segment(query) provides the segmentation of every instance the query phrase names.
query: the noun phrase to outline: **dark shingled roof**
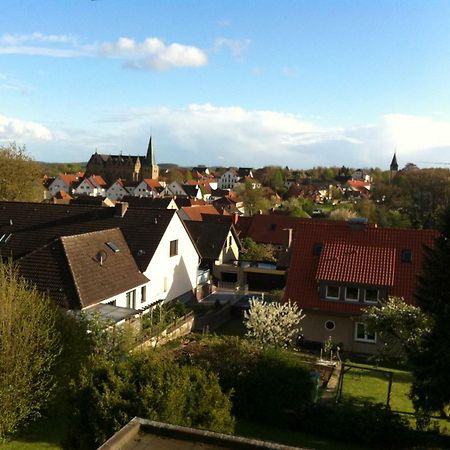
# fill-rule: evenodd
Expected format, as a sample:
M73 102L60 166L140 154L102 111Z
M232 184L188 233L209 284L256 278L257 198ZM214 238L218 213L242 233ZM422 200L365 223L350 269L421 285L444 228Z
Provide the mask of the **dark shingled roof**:
M69 309L83 309L148 282L148 278L139 271L122 233L119 229L110 229L90 233L61 237L18 260L21 273L24 277L33 281L39 290L48 292L51 298L59 305ZM112 242L120 250L116 252L108 246L107 242Z
M214 260L218 259L225 243L229 232L231 231L240 248L241 245L235 230L231 223L208 222L196 221L184 221L185 224L190 234L198 249L203 260Z
M156 198L146 197L138 197L129 195L131 196L124 196L121 201L126 202L131 206L142 207L147 207L155 209L167 209L170 203L174 199L171 197Z
M145 271L169 223L177 210L167 210L129 207L123 217L116 212L124 204L118 204L116 208L107 208L91 206L73 205L58 205L38 203L16 202L0 202L0 237L12 235L5 241L0 242L0 256L4 258L12 257L17 259L61 237L113 228L120 228L140 270Z

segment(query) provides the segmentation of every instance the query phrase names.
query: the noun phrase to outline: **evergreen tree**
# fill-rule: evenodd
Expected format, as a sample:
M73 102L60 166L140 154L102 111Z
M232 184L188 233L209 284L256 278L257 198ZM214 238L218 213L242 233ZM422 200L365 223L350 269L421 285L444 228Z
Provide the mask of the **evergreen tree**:
M423 273L419 280L419 287L416 295L418 304L431 319L431 327L430 332L424 335L416 351L411 353L410 358L413 367L414 379L412 391L413 400L417 409L427 414L434 411L445 412L446 408L450 403L450 383L448 382L450 373L450 240L450 206L442 217L441 236L436 239L433 248L427 249L424 262Z

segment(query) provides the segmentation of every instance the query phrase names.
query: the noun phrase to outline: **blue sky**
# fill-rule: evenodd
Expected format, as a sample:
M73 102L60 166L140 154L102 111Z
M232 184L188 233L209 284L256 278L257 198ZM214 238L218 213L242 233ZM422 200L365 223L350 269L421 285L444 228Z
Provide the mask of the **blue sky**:
M450 162L450 1L317 1L271 1L41 0L1 0L0 11L0 143L14 141L25 145L35 159L50 161L86 161L95 149L103 153L144 154L150 132L154 135L159 163L260 166L270 164L309 167L316 165L387 166L396 147L400 165L412 161L425 168L432 162Z

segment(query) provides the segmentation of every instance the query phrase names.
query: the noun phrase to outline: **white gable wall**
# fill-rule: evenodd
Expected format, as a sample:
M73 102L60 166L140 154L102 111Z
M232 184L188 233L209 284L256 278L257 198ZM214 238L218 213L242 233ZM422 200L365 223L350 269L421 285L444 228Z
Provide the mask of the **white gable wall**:
M174 299L188 292L192 292L196 288L197 271L199 263L199 257L194 245L177 213L175 213L165 232L147 269L144 273L150 280L150 286L147 293L150 303L163 299L167 301ZM170 241L178 239L178 255L170 257Z
M70 188L61 178L57 177L50 185L48 189L51 193L52 195L56 195L59 191L63 191L70 194Z

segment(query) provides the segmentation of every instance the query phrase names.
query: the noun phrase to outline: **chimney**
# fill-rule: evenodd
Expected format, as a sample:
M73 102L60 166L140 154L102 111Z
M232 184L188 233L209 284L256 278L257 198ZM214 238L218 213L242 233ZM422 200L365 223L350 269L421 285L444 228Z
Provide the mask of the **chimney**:
M282 230L286 232L286 249L289 250L291 246L292 242L292 238L293 230L292 228L286 228Z
M236 225L239 219L239 214L237 212L233 212L231 215L232 223L234 225Z
M116 203L115 208L114 217L124 217L129 205L127 202L122 202L120 203Z

